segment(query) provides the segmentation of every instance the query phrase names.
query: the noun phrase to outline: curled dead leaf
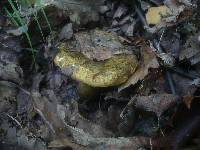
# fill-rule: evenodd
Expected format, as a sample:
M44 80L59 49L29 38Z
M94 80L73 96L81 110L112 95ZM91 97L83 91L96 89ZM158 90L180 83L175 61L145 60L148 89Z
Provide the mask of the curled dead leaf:
M194 98L193 96L184 96L183 99L183 101L188 109L192 108L191 107L192 102Z
M180 3L180 1L178 2L175 0L168 0L164 1L164 3L166 5L162 6L167 8L167 10L166 12L163 8L159 10L153 10L154 14L153 16L151 12L151 14L152 16L149 20L152 20L149 23L152 24L156 25L152 27L148 27L147 30L152 33L154 33L164 27L170 27L176 25L181 22L185 21L189 19L193 16L194 13L193 13L196 7L196 5L195 4L191 5L190 3ZM161 18L162 14L161 16L160 13L166 15L165 17ZM151 19L153 18L152 17L155 17L155 18ZM147 18L147 23L148 21L148 19ZM156 22L153 22L154 21Z
M126 83L121 85L118 89L118 91L120 91L130 86L131 85L137 84L136 83L140 80L142 80L148 75L149 71L147 71L151 68L159 68L159 64L155 54L151 51L150 47L144 46L141 49L141 53L142 57L141 64L139 65L137 70L136 71L129 79Z
M137 108L141 108L147 111L151 111L156 113L157 116L160 117L164 111L165 111L178 101L180 99L179 96L177 96L170 94L153 94L155 95L145 96L140 96L136 98L137 100L136 102L136 106Z

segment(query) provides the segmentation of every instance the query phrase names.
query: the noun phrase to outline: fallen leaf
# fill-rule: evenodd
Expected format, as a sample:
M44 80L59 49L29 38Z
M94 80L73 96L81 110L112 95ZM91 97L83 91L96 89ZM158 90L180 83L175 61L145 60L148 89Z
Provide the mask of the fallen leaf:
M65 148L70 147L77 150L82 150L86 149L86 148L73 142L71 138L63 138L61 139L56 139L50 142L48 145L49 148Z
M152 27L148 27L147 30L152 33L154 33L158 31L162 28L165 27L169 27L177 25L177 24L187 20L189 19L193 16L195 8L196 7L194 3L194 5L188 5L181 3L180 3L175 0L168 0L164 1L164 3L167 8L167 15L159 20L160 17L159 12L155 13L157 17L157 20L155 19L157 22L151 22L153 23L157 23ZM150 17L154 17L153 15Z
M122 4L117 8L117 9L114 14L113 16L114 20L116 18L120 18L127 13L127 9L128 11L127 7Z
M20 66L17 65L13 63L9 63L5 65L5 64L0 63L0 75L1 79L6 80L12 81L16 83L20 83L20 80L22 76L23 72Z
M0 81L0 113L8 113L8 112L10 113L14 111L15 111L16 104L15 104L17 92L17 88L10 83L12 82L4 81Z
M59 15L61 11L64 15L63 18L67 16L68 17L69 17L72 22L77 25L85 25L90 22L98 22L100 18L99 15L98 10L99 12L99 7L103 5L104 1L102 0L95 1L93 0L78 0L74 1L70 0L66 0L62 1L58 0L43 0L40 2L40 6L45 6L46 9L50 7L54 6L54 7L52 11L53 12L55 13L53 10L59 10ZM53 20L52 23L57 22ZM55 14L54 15L55 17ZM56 12L57 13L57 11Z
M169 9L165 6L161 6L157 7L153 7L149 8L146 14L146 19L148 24L150 24L154 25L160 22L162 17L162 16L166 16L167 14L167 10Z
M94 136L95 137L108 137L113 136L113 133L108 130L102 126L93 122L83 117L79 112L78 107L78 103L76 101L72 101L67 107L66 117L68 121L67 123L70 125L77 127L75 128L83 129L83 131L88 133Z
M61 30L60 34L59 35L59 39L62 40L64 39L67 40L71 39L73 35L73 30L72 23L68 23L70 24L66 24Z
M193 96L195 92L197 89L197 87L196 86L191 84L191 79L186 78L177 74L173 74L172 76L175 84L177 95L182 96Z
M76 41L73 41L77 44L75 46L71 46L71 45L69 42L72 51L79 51L85 55L87 57L91 59L101 61L101 60L105 60L111 58L114 54L118 54L125 53L130 54L131 52L128 47L122 44L119 38L116 34L102 30L98 29L97 29L86 32L81 32L74 34Z
M149 96L140 96L136 98L136 103L135 103L137 108L139 108L143 109L147 111L151 111L155 113L156 113L157 116L160 117L164 111L165 111L173 105L179 100L179 96L177 96L170 94L153 94Z
M163 48L166 52L167 53L172 55L173 56L177 58L179 55L181 44L181 35L173 30L171 31L167 31L167 34L164 34L162 39L160 43Z
M149 47L145 46L144 45L141 49L141 53L142 57L141 64L139 65L137 70L136 71L129 79L126 83L121 85L118 89L118 91L120 91L130 86L130 85L134 85L135 84L140 80L142 80L147 76L149 72L148 70L151 68L159 68L159 64L157 59L155 55L151 50Z
M66 126L71 132L75 143L80 144L78 145L86 146L88 150L89 149L97 150L102 149L137 149L142 146L149 146L149 140L151 140L147 137L136 136L134 137L128 137L108 138L103 138L105 137L99 138L95 137L92 135L86 132L85 132L81 129L75 127L69 126L67 123Z
M190 65L194 65L200 62L199 56L200 54L200 49L199 51L200 46L197 40L198 40L198 34L194 36L190 36L186 41L186 42L180 52L179 59L181 61L185 60L185 59L189 61L192 64Z
M191 105L194 98L193 96L184 96L183 99L183 101L189 110L191 107Z

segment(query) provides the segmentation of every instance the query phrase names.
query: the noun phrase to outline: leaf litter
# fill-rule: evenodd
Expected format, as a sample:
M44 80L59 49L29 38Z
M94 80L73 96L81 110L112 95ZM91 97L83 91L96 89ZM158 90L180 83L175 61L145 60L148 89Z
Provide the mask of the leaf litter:
M198 0L171 0L159 1L155 0L117 1L106 0L94 1L77 0L73 1L46 0L31 6L22 7L19 2L15 3L21 13L21 17L26 16L25 24L35 50L36 60L34 66L31 60L31 54L24 36L23 27L17 28L13 26L3 9L0 13L4 14L0 21L0 106L0 145L3 149L18 148L34 150L59 149L63 148L76 149L181 149L199 148L199 135L197 128L200 122L199 115L199 38ZM101 88L97 87L89 87L70 77L74 70L66 70L62 72L60 68L53 63L54 59L58 52L58 46L60 42L68 44L71 49L83 54L89 59L99 64L117 55L124 54L137 56L138 62L137 69L126 82L118 86ZM38 28L34 22L33 8L38 12L38 17L44 37L39 34ZM49 36L47 21L42 17L44 11L53 31ZM12 13L8 3L2 1L2 6L6 7Z

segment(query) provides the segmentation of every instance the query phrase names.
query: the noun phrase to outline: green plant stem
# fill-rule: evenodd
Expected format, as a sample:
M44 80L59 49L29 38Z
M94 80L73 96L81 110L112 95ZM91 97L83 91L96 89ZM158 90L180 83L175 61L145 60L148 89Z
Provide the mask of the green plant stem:
M50 31L50 35L52 33L52 29L49 21L48 20L47 16L43 8L41 8L41 10L46 21L48 25Z
M45 40L44 35L40 24L37 18L37 12L33 12L34 18L34 19L36 22L39 29L40 33L42 37L43 43ZM31 4L28 0L24 0L28 5L31 9L32 8ZM33 9L34 9L34 8L33 7Z
M20 26L23 26L24 28L25 24L19 13L19 12L15 7L12 1L13 0L8 0L8 1L11 6L13 10L16 15L16 16L20 23ZM35 56L33 48L31 41L31 39L27 31L26 30L25 28L24 31L24 32L28 41L30 47L32 51L31 51L34 64L35 64L36 60L35 62Z

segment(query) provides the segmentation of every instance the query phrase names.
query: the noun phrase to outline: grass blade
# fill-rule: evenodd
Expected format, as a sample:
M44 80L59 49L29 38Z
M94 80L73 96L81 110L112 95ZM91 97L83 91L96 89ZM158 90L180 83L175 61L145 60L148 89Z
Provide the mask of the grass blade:
M18 27L20 26L16 20L15 19L13 15L12 16L12 12L11 14L5 6L4 8L3 8L8 16L11 20L14 25Z
M42 37L43 43L45 40L44 35L40 24L37 18L37 12L34 11L33 13L34 19L36 22L39 29L40 33ZM27 0L22 0L27 3L30 8L34 9L31 5L31 3Z
M15 7L12 1L13 0L8 0L8 1L11 6L13 10L16 15L17 19L19 20L20 26L23 26L24 28L25 24L22 18L21 17L19 12ZM24 32L28 41L28 43L30 47L32 50L33 51L31 51L34 64L35 64L36 60L35 62L35 56L32 44L31 39L27 31L26 30L25 28L24 31Z
M46 21L48 25L50 31L50 35L52 33L52 29L49 21L48 22L48 18L43 8L41 8L41 10Z

